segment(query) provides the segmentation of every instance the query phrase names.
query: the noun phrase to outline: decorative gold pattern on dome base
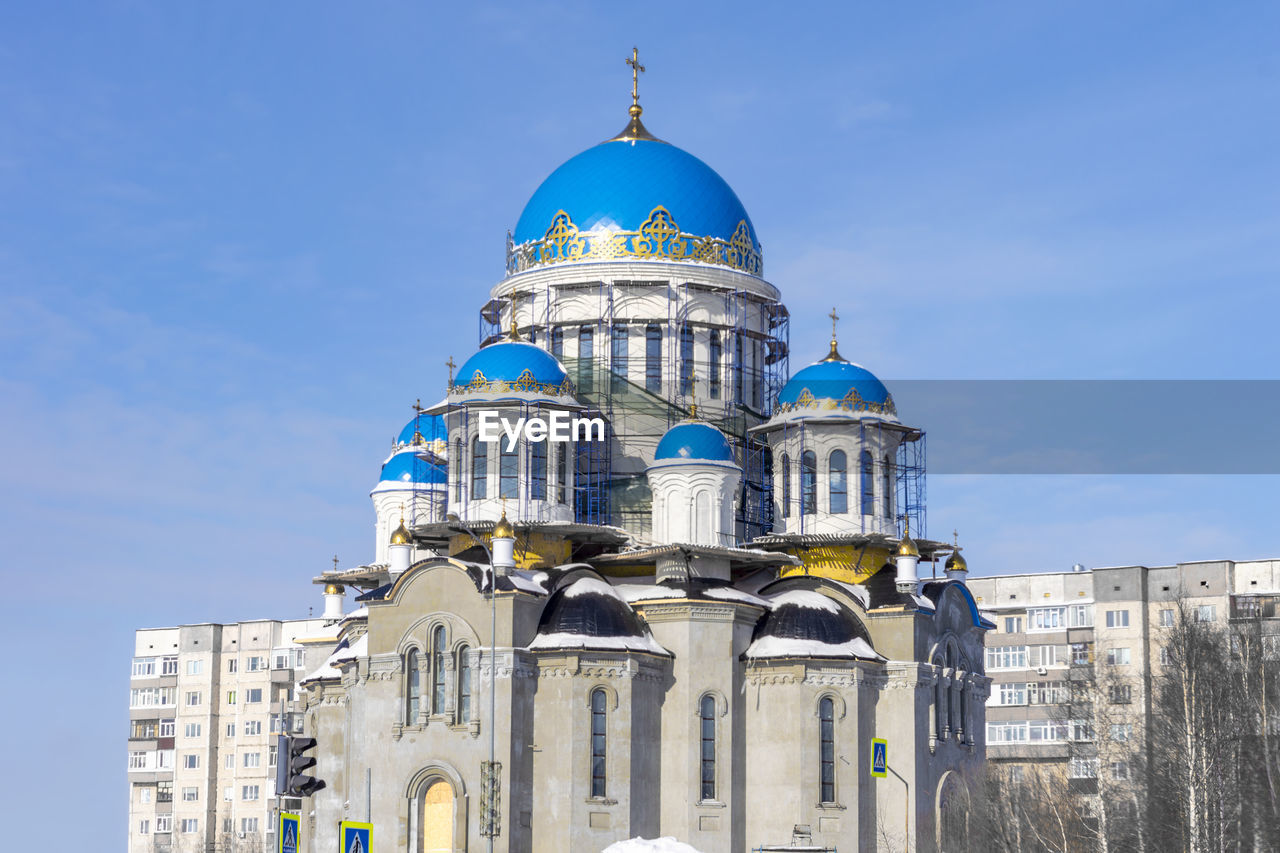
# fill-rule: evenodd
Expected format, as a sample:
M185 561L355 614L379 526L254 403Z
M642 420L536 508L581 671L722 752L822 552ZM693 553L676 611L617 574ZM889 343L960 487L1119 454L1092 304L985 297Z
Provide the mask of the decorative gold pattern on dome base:
M682 232L669 210L660 205L652 210L645 222L635 231L598 229L582 233L565 210L558 211L543 238L515 245L508 234L507 251L507 274L511 275L540 267L563 263L626 259L694 262L724 266L758 276L763 273L761 248L753 242L746 220L740 220L730 240Z
M525 369L515 381L488 380L481 371L476 370L469 382L450 385L448 390L450 394L473 393L508 393L512 392L535 393L559 397L572 397L575 392L574 386L567 378L557 385L547 384L537 382L530 370Z
M783 566L779 574L782 578L806 575L824 577L848 583L863 583L878 571L890 559L891 553L888 549L848 545L820 545L798 548L790 548L786 551L801 560L801 566Z
M864 400L855 388L851 388L844 398L837 400L830 398L815 398L808 388L802 388L801 393L793 403L779 403L775 408L775 413L783 413L800 410L844 410L854 412L860 411L897 417L896 408L892 396L888 395L883 403Z

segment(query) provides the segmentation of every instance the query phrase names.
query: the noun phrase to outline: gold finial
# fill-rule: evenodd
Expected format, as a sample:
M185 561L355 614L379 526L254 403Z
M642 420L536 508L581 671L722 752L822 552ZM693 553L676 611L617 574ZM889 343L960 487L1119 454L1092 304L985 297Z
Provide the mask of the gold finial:
M629 109L630 121L623 131L607 141L631 141L644 140L662 142L649 133L640 120L643 110L638 101L638 82L639 74L646 71L645 66L639 63L638 48L633 47L632 56L626 58L626 64L632 69L632 103Z
M898 556L920 557L919 550L914 540L910 537L909 524L909 516L904 516L904 530L897 553Z
M696 386L697 378L695 368L691 365L689 376L691 404L690 405L690 420L698 420L696 397Z
M953 530L954 551L948 558L944 566L945 570L950 571L954 571L967 572L967 562L960 552L960 548L958 544L958 531Z
M514 312L513 310L508 339L511 341L518 342L522 340L518 332L517 323Z
M343 586L339 584L327 584L324 589L324 594L328 595L335 594L343 595L345 591Z
M409 544L410 540L410 535L404 521L404 505L400 504L400 524L392 534L390 540L390 545L402 545Z
M458 366L454 363L451 354L445 364L448 368L449 372L449 386L454 385L454 369Z
M501 517L495 527L491 538L504 538L515 539L515 532L513 527L507 518L504 505Z
M840 318L834 306L829 316L832 322L832 335L830 345L830 350L824 361L845 361L838 351L837 346L837 337L836 330L837 322Z

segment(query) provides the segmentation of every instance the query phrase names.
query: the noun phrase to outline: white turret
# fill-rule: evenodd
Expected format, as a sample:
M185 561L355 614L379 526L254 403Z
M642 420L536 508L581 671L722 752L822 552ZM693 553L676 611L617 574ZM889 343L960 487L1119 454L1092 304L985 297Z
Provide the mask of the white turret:
M515 534L514 529L507 519L505 509L491 536L491 553L495 572L500 575L508 575L515 567L514 549L515 541Z
M345 591L343 585L330 583L324 587L324 604L323 619L333 621L340 620L343 616L343 607Z
M905 521L904 532L895 556L897 570L896 579L896 587L898 592L908 594L917 594L919 585L918 572L918 563L920 555L917 545L909 534L909 518Z
M408 569L411 563L413 548L411 535L405 525L402 516L399 525L389 538L388 553L390 570L393 575L401 573Z
M712 546L735 546L734 502L742 477L742 470L735 462L732 449L722 432L710 424L695 420L688 420L675 425L664 434L657 447L653 464L645 470L652 494L652 523L654 540L661 544L673 543Z

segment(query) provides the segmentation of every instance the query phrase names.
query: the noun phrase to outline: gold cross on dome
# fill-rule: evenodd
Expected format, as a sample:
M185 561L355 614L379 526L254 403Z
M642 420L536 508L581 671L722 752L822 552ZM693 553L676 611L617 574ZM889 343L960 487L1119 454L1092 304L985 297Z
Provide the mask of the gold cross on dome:
M337 555L334 555L332 559L333 564L334 568L334 572L338 570L339 559Z
M633 82L632 91L633 105L638 105L638 75L646 70L644 66L639 63L638 54L638 48L634 47L632 57L626 59L626 64L632 68Z
M424 410L421 404L420 398L417 398L414 405L412 407L417 414L421 415Z
M833 307L829 315L832 321L832 338L836 338L836 331L837 321L840 319L835 307Z
M454 369L458 366L454 363L451 354L445 364L449 370L449 385L452 386L454 381Z
M955 545L958 549L958 530L953 529L953 537Z

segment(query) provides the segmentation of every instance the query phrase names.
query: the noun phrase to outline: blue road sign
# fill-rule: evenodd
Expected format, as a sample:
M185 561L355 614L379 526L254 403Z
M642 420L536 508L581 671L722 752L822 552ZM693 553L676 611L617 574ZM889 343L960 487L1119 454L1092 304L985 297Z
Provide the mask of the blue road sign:
M277 853L298 853L299 847L299 836L300 816L282 811L279 815L279 824L277 836L278 840L278 846Z
M340 853L370 853L373 824L348 821L341 821L340 826Z
M884 778L887 773L887 741L879 738L872 738L872 760L871 775L874 777Z

